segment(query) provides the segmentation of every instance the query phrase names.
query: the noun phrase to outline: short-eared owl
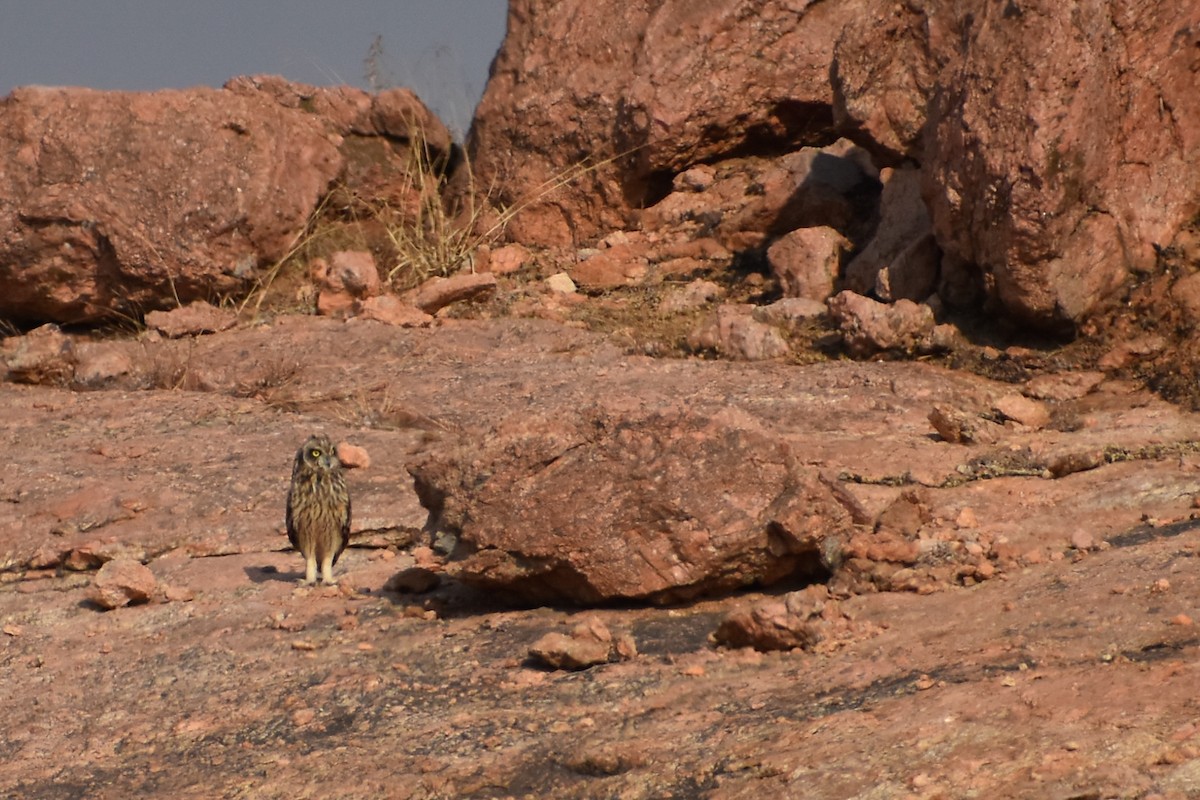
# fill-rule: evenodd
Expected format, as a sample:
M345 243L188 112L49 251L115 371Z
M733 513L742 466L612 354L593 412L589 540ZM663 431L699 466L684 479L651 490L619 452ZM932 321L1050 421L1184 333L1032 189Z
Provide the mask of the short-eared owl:
M332 569L348 543L351 518L351 504L343 469L331 440L325 435L312 435L296 453L287 501L286 524L290 543L305 557L306 567L304 584L315 584L319 564L323 583L333 585Z

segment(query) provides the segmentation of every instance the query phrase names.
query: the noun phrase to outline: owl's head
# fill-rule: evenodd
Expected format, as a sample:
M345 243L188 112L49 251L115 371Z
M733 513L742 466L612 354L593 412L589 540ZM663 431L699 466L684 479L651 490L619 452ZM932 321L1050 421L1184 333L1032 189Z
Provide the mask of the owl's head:
M331 471L341 466L334 446L329 437L323 434L310 436L305 442L298 453L298 460L311 469L321 471Z

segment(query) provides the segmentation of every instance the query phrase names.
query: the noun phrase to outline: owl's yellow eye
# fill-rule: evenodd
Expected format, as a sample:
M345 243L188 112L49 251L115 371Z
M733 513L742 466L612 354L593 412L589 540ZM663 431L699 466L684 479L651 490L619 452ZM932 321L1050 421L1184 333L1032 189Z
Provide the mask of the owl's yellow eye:
M310 452L310 456L315 459L321 457L321 451L317 449L312 449Z

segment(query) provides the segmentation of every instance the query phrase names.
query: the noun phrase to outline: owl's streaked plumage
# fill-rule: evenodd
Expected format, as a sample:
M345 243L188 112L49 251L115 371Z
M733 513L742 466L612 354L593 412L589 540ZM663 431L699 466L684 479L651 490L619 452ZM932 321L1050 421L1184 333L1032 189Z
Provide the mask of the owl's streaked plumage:
M305 557L306 567L304 583L310 585L316 582L318 564L324 584L333 585L332 568L348 544L351 518L351 504L344 472L333 444L326 435L312 435L296 453L287 501L286 524L290 543Z

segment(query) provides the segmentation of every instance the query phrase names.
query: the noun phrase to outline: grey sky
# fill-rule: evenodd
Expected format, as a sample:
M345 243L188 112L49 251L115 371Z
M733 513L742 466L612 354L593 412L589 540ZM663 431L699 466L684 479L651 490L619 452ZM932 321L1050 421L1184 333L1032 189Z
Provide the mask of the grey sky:
M457 132L464 132L486 81L488 67L504 35L507 0L188 0L0 0L0 96L23 84L72 85L108 89L144 90L201 85L218 86L234 75L270 73L313 85L346 84L368 88L363 63L376 36L382 36L381 76L384 84L410 86Z

